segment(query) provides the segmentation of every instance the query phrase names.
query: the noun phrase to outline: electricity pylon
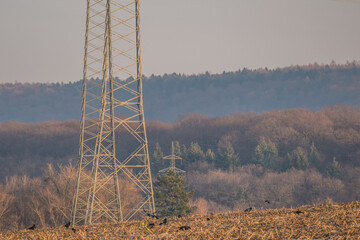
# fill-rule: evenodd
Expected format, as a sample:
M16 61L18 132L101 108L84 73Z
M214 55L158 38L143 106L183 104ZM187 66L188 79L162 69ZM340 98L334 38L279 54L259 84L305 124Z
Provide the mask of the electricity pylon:
M79 156L71 219L72 225L77 225L107 222L119 222L139 218L143 215L143 211L154 213L155 209L145 124L143 108L140 38L139 0L87 0L87 9L83 79ZM126 203L127 207L124 206L122 190L124 183L133 183L137 190L130 202Z
M185 173L185 171L175 167L175 161L177 160L181 160L182 158L175 155L174 150L174 144L172 140L171 151L171 155L169 155L162 158L165 159L171 160L171 166L167 168L160 170L159 173L164 173L169 171L173 171L179 173Z

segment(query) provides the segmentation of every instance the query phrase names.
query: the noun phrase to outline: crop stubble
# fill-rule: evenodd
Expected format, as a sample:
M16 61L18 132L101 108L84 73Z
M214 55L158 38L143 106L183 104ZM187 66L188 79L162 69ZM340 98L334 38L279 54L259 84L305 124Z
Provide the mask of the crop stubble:
M240 211L234 212L177 218L172 218L168 219L167 224L160 225L162 219L157 220L151 219L118 224L108 224L77 227L75 233L70 229L63 227L44 229L8 231L0 233L0 239L118 239L360 239L360 202L350 202L352 203L330 204L325 204L313 206L303 206L298 208L266 209L254 210L250 212L246 212ZM190 226L189 230L180 230L180 226ZM149 223L155 223L153 227L149 228ZM298 209L301 213L295 213Z

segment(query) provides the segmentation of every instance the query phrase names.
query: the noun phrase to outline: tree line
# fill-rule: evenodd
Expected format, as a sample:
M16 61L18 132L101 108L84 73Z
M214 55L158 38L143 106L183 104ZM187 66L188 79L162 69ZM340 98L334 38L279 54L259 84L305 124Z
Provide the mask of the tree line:
M290 206L327 202L360 201L360 120L359 109L346 106L335 106L316 111L301 109L293 109L256 113L240 113L214 118L198 114L190 114L182 116L173 123L147 122L147 126L152 175L156 176L160 170L171 164L162 157L170 154L171 142L174 141L175 153L183 159L176 162L176 166L186 171L186 181L195 193L191 203L198 215L202 213L243 209L250 207L262 208ZM69 217L73 186L74 165L77 159L79 132L79 122L74 121L63 122L24 123L10 122L0 123L0 174L2 183L0 187L0 222L3 229L13 226L19 228L30 226L35 221L42 226L59 226ZM117 139L126 146L126 140L118 133ZM269 200L271 204L266 204L264 200ZM131 185L125 184L131 189Z
M208 72L201 74L187 75L175 73L171 74L144 76L143 82L144 107L146 119L153 121L173 122L180 115L196 112L213 117L228 115L235 112L257 112L300 107L311 110L318 110L326 106L332 106L342 104L355 107L359 106L360 98L358 94L360 87L359 83L360 69L360 63L356 61L341 65L333 63L326 65L311 64L306 66L293 66L284 68L251 70L246 68L232 72L224 72L220 74L212 74ZM0 121L40 122L55 120L61 121L76 120L80 118L82 84L81 80L76 82L46 84L34 83L10 83L0 84Z
M302 169L315 168L322 173L340 174L339 168L347 166L359 166L360 152L360 114L357 108L345 106L325 107L319 111L313 111L301 109L293 109L256 113L239 113L221 117L212 118L205 115L195 114L186 114L171 124L160 122L147 122L148 142L152 160L154 175L159 169L169 166L159 155L170 154L171 142L175 140L175 153L184 159L177 164L184 169L189 169L198 162L204 161L218 169L226 170L249 164L258 164L265 168L281 172L291 168ZM48 163L57 164L67 164L70 159L74 165L77 160L79 137L79 121L74 121L62 122L25 123L13 122L0 123L0 162L3 166L0 171L0 179L4 180L6 176L16 175L40 176L41 168ZM123 138L121 133L117 133L118 144L124 147L128 146L127 140Z
M258 165L265 169L279 172L283 172L292 169L304 170L314 168L324 174L332 177L341 178L343 174L342 167L335 157L330 161L326 161L316 148L314 142L306 149L300 146L289 152L284 156L279 156L276 144L269 139L261 137L253 152L252 157L246 161L240 159L239 154L235 152L234 148L230 140L223 142L214 150L208 148L205 152L197 142L191 142L189 146L182 145L177 141L174 142L174 153L181 158L177 163L177 167L190 170L198 167L200 161L208 168L218 169L232 172L239 167L251 164ZM169 159L164 159L164 154L159 143L156 143L152 158L152 169L154 173L169 166Z

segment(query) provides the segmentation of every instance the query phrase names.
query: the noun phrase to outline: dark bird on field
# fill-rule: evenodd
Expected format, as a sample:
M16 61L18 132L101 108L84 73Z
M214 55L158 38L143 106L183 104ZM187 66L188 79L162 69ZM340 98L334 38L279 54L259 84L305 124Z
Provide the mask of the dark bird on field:
M148 226L150 228L152 228L156 225L153 223L149 223Z
M182 215L180 214L179 213L178 218L182 218Z
M210 218L207 218L207 221L210 221Z
M36 225L34 223L32 226L28 228L28 230L32 230L36 229Z
M191 229L191 227L189 226L185 226L187 225L179 227L179 230L184 230L182 231L187 230Z
M77 230L74 228L72 228L72 230L75 234Z
M263 201L268 204L270 204L270 201L268 200Z
M294 213L299 214L304 213L302 211L298 210Z
M150 218L160 219L155 215L157 214L153 214L147 213L147 216Z
M162 222L158 225L166 225L167 223L167 218L165 218L164 217L163 222Z
M246 209L245 208L244 212L248 212L252 211L253 208L251 207Z
M70 221L68 222L63 226L67 228L71 225L69 224L71 224Z

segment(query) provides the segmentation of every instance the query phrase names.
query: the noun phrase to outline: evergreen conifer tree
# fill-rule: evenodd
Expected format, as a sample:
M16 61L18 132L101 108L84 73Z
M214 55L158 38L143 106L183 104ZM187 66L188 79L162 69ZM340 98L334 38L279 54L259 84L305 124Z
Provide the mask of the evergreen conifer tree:
M153 161L151 162L152 168L152 172L156 172L162 168L164 167L164 161L163 159L164 155L162 151L159 143L157 142L155 146L155 148L153 154Z
M225 170L229 169L231 172L235 167L240 165L240 161L239 157L235 152L233 147L230 141L226 141L223 147L222 146L219 150L217 161L217 166Z
M155 149L153 155L154 160L159 163L162 162L164 154L163 153L159 143L157 142L155 146Z
M206 157L206 161L210 163L214 162L215 158L215 153L210 149L209 148L206 152L205 157Z
M271 140L267 140L263 137L261 137L261 138L257 146L256 146L254 155L253 159L254 163L260 164L261 165L265 168L270 169L268 168L273 168L278 158L278 150L276 146Z
M304 170L310 167L310 163L307 155L305 150L303 148L299 147L297 147L293 152L291 164L292 167L293 165L296 169L300 169Z
M292 164L292 155L289 153L287 153L284 160L283 161L280 168L281 171L287 171L285 170L292 168L290 167L294 167L290 164Z
M185 161L187 158L187 148L185 144L184 143L181 147L181 153L180 157L184 159Z
M174 171L169 171L165 173L158 176L157 180L154 184L154 190L156 202L156 210L159 216L163 217L168 216L168 217L182 215L186 215L192 213L196 208L189 206L189 203L194 194L194 190L189 191L189 186L187 186L185 182L184 177Z
M187 148L187 152L186 157L187 155L186 161L191 162L195 162L200 160L204 160L205 159L205 155L200 146L197 142L191 142L191 143L188 149Z
M174 154L177 156L181 156L181 147L179 141L175 141L174 144Z
M326 169L326 174L329 176L340 179L343 177L343 170L341 166L337 160L336 161L336 157L333 157L333 160L331 164Z
M316 149L315 145L313 141L309 149L309 154L308 158L309 158L310 165L314 166L318 166L319 164L319 154L317 148Z

